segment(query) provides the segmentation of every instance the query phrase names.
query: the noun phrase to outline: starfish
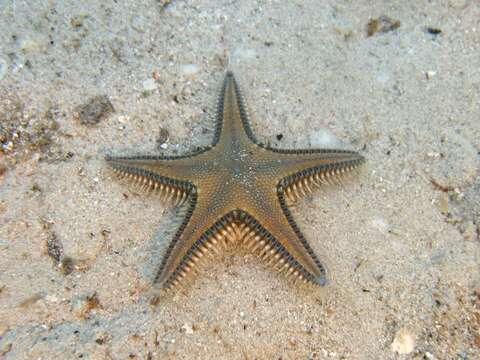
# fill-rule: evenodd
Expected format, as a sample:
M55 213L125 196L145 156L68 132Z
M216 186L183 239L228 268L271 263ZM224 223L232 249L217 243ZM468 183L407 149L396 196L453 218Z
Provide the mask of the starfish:
M176 156L157 156L147 155L124 157L107 156L106 160L118 177L126 178L150 191L159 193L163 198L173 199L184 211L184 217L164 253L154 282L166 290L174 288L192 273L197 271L205 255L217 256L220 248L233 244L240 244L269 262L272 267L298 280L319 285L327 284L326 270L295 222L288 206L318 187L335 182L344 175L358 168L364 161L364 157L357 152L337 149L306 149L300 150L272 148L257 141L252 131L244 99L232 72L228 71L225 77L217 106L215 131L211 145L186 155Z

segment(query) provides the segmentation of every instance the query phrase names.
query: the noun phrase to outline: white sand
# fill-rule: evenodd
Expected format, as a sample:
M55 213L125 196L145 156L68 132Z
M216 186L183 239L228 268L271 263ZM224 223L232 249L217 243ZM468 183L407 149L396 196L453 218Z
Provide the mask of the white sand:
M4 134L0 165L6 168L0 178L0 359L167 359L471 359L480 358L480 183L479 176L480 126L480 2L467 0L403 2L269 1L259 6L252 1L175 1L161 9L162 1L72 2L6 0L0 5L0 129ZM153 306L150 276L159 262L158 254L172 226L173 212L154 198L138 194L114 179L101 158L108 151L118 154L168 152L178 153L209 143L213 132L212 109L227 62L238 78L255 115L252 120L257 137L278 147L301 148L325 142L345 143L364 154L369 161L360 176L342 186L325 188L301 202L294 213L305 235L328 268L331 285L315 290L292 284L250 255L232 252L212 263L183 294L162 298ZM107 95L116 111L92 126L82 125L75 116L76 109L98 95ZM384 14L402 23L396 30L367 37L367 22ZM72 257L75 267L69 276L56 265L45 249L48 241L55 243L61 258ZM168 130L168 139L159 140L165 150L158 150L160 129ZM427 27L442 29L440 34L428 34ZM48 128L54 119L60 126Z

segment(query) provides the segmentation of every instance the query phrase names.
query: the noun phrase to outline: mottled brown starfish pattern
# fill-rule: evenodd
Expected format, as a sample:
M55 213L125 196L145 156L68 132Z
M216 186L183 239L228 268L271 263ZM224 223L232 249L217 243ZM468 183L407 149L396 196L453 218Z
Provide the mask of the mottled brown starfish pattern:
M147 189L159 193L164 197L173 199L185 208L185 216L164 254L155 281L163 289L170 289L178 285L195 272L206 255L216 255L221 248L233 244L242 245L269 262L272 267L298 280L325 286L327 281L325 269L296 224L289 209L288 205L320 186L331 183L360 166L364 161L363 156L353 151L333 149L321 149L291 150L271 148L258 142L251 129L244 99L232 72L227 72L219 97L213 143L206 148L184 156L155 156L109 157L105 158L116 174L129 179Z

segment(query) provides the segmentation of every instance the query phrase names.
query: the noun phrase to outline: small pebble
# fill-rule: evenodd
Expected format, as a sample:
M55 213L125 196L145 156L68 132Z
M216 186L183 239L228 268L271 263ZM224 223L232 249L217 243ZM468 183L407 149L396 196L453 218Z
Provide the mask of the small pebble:
M427 155L427 157L432 158L440 158L441 156L441 154L437 152L428 152Z
M396 333L393 341L391 345L392 351L396 352L399 354L407 354L411 353L414 349L415 345L415 341L413 335L409 333L408 329L402 328Z
M2 58L0 58L0 80L2 80L5 76L7 72L8 68L8 65L6 61Z
M443 192L442 193L441 192L437 201L437 206L441 213L446 214L449 212L449 197L447 193Z
M97 293L93 292L92 294L81 297L77 297L71 300L71 304L73 313L80 318L87 318L90 312L95 309L101 307L99 299Z
M465 227L465 230L463 234L464 239L468 241L472 241L476 240L477 236L476 231L476 226L472 221L468 221Z
M344 144L329 130L325 128L314 131L312 131L309 136L309 141L312 147L321 148L344 148Z
M254 49L242 48L237 48L233 50L231 58L231 62L234 63L240 63L243 61L253 60L256 59L256 52Z
M391 227L385 219L380 217L377 217L373 219L372 218L371 223L372 227L379 231L381 233L387 233L391 228Z
M191 324L185 323L182 327L182 328L185 332L187 334L193 334L193 328Z
M379 17L370 20L367 25L367 36L369 37L374 35L378 33L386 33L398 29L401 25L400 21L389 17L390 16L383 15Z
M7 151L8 153L13 151L14 146L12 141L8 141L6 144L2 145L2 147L6 153Z
M428 34L436 36L437 35L441 34L442 32L443 31L439 28L433 27L428 27L425 29Z
M7 325L3 323L0 323L0 339L8 330L9 329ZM0 287L1 289L1 285Z
M449 6L449 7L457 9L463 9L467 7L470 1L468 0L451 0L448 2Z
M49 302L54 303L58 302L59 299L54 295L46 295L45 298L45 300Z
M379 82L383 84L389 83L387 82L390 81L391 77L388 73L384 72L381 72L377 74L376 79Z
M2 356L6 354L11 351L13 345L11 344L13 343L7 342L6 341L1 343L0 344L0 356Z
M26 38L20 42L20 48L22 52L26 53L30 53L35 52L40 50L40 44L33 40Z
M84 13L83 13L72 16L70 19L70 23L73 28L80 28L84 26L84 20L87 18L88 14Z
M199 70L198 66L194 64L185 64L187 65L183 65L181 69L182 72L185 76L190 77L194 76Z
M0 250L5 250L9 248L8 242L6 240L2 239L0 239Z
M118 121L123 124L127 123L129 121L129 117L127 116L122 115L118 117Z
M144 80L142 84L144 92L145 91L155 91L153 90L157 89L157 84L153 78L149 78L149 79Z
M88 100L85 104L78 106L75 111L79 120L82 125L90 126L95 125L102 120L107 118L110 114L114 112L115 110L112 104L109 99L107 95L101 95L92 98Z
M131 24L132 28L139 32L144 33L145 31L146 19L142 16L140 16L134 15L131 20Z
M24 308L28 308L36 303L40 300L44 298L44 294L42 293L36 293L31 296L27 297L27 298L20 302L19 307Z
M170 136L169 131L165 128L160 128L158 136L156 140L157 146L158 147L163 149L167 148L168 145L167 144L168 141Z

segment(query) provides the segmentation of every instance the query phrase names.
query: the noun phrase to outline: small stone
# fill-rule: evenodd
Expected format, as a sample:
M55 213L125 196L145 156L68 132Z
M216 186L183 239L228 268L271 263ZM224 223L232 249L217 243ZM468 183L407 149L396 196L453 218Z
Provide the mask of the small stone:
M385 84L389 82L391 77L388 73L384 72L382 72L377 74L376 79L377 81L383 84Z
M480 335L475 335L474 340L475 345L479 348L480 348Z
M433 78L436 74L436 72L434 71L427 71L425 74L426 78L429 80Z
M111 335L107 332L104 330L97 330L94 335L95 341L98 345L102 345L106 343L111 340Z
M160 128L159 134L156 140L157 146L157 148L164 149L166 149L168 146L169 135L169 131L168 130L164 128Z
M193 328L191 324L185 323L182 327L182 328L186 334L193 334Z
M48 256L50 256L57 266L60 262L63 256L63 246L60 240L56 234L57 233L51 232L46 242L46 248Z
M0 239L0 250L7 250L8 248L8 244L7 240Z
M310 133L309 138L310 145L313 147L322 148L344 148L344 145L341 140L338 139L332 132L327 129L323 128Z
M7 172L7 166L1 159L0 162L0 177Z
M476 240L477 235L476 232L476 228L475 224L471 221L468 221L465 227L465 232L464 230L463 236L465 240L470 241Z
M35 52L40 50L40 44L33 40L26 38L20 41L20 48L22 52L26 53L30 53Z
M371 220L371 224L373 228L374 228L381 233L385 234L389 232L391 229L391 227L389 223L383 218L379 217L375 217L375 218Z
M231 59L232 63L240 63L244 61L252 60L256 59L256 52L254 49L242 48L237 48L233 50Z
M122 115L118 117L118 121L123 124L127 123L129 121L129 117L127 116Z
M60 270L64 275L68 275L72 273L74 269L75 265L75 263L73 259L70 257L67 256L63 257L58 265Z
M142 84L143 88L144 91L151 92L157 89L157 85L156 81L152 78L151 78L144 80Z
M145 27L147 23L145 18L142 16L136 15L132 17L130 23L133 29L134 29L139 32L144 33L145 31Z
M11 344L13 343L5 342L4 343L0 345L0 356L2 356L2 357L7 354L7 353L11 351L13 345Z
M469 2L469 0L449 0L448 4L449 6L449 7L457 9L463 9L467 7Z
M430 26L425 28L426 33L430 34L431 35L436 36L442 33L442 30L440 28L434 27L430 27Z
M183 74L184 75L188 77L193 77L199 70L198 66L194 64L187 64L182 66L181 70Z
M85 104L79 106L75 109L76 115L82 125L90 126L95 125L102 120L107 118L110 114L114 112L115 110L112 104L109 99L107 95L101 95L92 98L88 100Z
M440 194L437 202L437 206L441 213L446 214L449 212L449 197L447 193L443 192L441 193Z
M386 33L398 29L401 25L400 21L389 17L390 16L383 15L378 18L372 19L368 22L367 27L367 36L369 37L374 35L377 33Z
M82 318L87 318L90 312L95 309L101 307L99 299L97 293L93 292L92 294L78 298L72 299L72 310L77 317Z
M170 4L171 0L158 0L158 3L161 9L164 9L165 8Z
M8 65L6 61L2 58L0 58L0 80L2 80L5 76L7 72L8 68Z
M13 143L12 141L8 141L5 145L2 146L5 152L10 153L13 151L14 147Z
M441 154L437 152L428 152L427 155L427 157L432 158L440 158L441 156Z
M58 302L58 298L54 295L46 295L45 298L46 301L49 302L54 303Z
M20 303L18 306L22 308L28 308L36 303L40 300L44 298L44 294L42 293L36 293L20 302Z
M401 354L407 354L411 353L414 349L415 345L415 341L413 335L409 333L408 329L402 328L396 333L393 341L391 345L392 351Z
M80 28L84 26L84 21L87 17L88 15L84 13L76 15L75 15L70 18L70 23L73 28Z
M6 332L7 332L9 328L8 327L5 323L0 323L0 338L2 338Z

